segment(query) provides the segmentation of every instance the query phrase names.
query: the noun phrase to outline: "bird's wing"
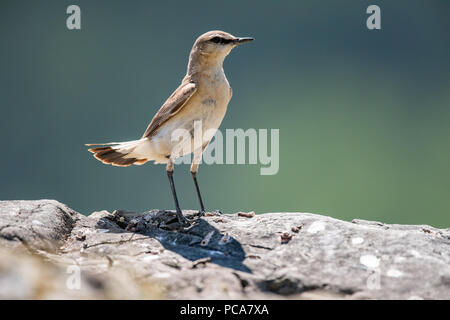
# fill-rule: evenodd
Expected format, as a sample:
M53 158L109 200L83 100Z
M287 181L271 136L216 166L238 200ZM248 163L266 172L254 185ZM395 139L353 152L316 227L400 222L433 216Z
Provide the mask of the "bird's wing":
M177 113L185 106L189 99L193 96L197 89L196 84L192 82L183 82L173 93L166 101L156 114L150 123L145 132L142 138L144 138L152 136L160 126L172 117Z

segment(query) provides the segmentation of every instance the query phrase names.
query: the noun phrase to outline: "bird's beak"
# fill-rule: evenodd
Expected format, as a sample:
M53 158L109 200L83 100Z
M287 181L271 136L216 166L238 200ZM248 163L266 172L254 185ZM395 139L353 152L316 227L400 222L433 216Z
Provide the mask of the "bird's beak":
M245 43L250 42L254 40L254 38L248 37L239 37L241 38L236 38L234 41L235 44L238 45Z

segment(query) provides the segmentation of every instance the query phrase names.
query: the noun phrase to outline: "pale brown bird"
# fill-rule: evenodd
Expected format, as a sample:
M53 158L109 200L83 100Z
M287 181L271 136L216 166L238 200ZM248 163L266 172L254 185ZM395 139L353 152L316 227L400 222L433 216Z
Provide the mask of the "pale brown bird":
M87 144L87 146L100 146L88 149L98 159L104 163L119 166L141 165L152 160L156 163L167 163L166 169L175 204L178 219L181 225L185 225L188 221L182 214L179 205L173 180L173 172L175 159L187 153L194 152L194 160L190 169L194 182L200 206L200 215L204 214L205 210L196 177L199 159L221 123L232 95L232 90L225 75L223 68L223 61L233 48L239 45L253 40L253 38L236 37L226 32L220 31L210 31L198 37L191 50L186 75L179 86L165 102L151 121L141 139L132 141L100 144ZM186 141L174 140L171 135L178 129L183 129L193 135L194 127L194 122L199 123L200 120L202 132L209 132L201 138L201 147L194 150L191 141L186 149Z

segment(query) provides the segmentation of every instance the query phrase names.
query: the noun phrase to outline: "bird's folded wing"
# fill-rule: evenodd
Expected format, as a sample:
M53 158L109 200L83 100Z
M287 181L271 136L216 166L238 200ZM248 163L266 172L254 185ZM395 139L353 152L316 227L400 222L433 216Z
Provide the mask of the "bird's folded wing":
M195 83L191 82L185 82L180 85L166 101L156 114L150 123L145 132L142 138L144 138L152 136L160 126L168 120L182 109L197 90Z

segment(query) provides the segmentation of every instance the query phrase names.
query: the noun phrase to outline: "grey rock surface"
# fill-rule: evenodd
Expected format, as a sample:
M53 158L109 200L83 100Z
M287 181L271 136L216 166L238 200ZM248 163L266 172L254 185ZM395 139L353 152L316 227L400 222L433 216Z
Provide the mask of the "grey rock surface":
M348 222L310 213L225 214L207 213L207 217L197 218L194 211L183 211L195 221L190 228L179 230L173 211L156 210L142 213L119 211L110 212L103 211L84 216L53 200L34 201L0 201L0 255L13 258L0 258L0 297L55 298L60 297L210 299L450 299L450 229L437 229L429 226L395 225L359 220ZM39 265L32 268L34 273L55 274L44 278L46 291L31 279L28 265ZM72 273L70 268L80 269L81 282L78 289L69 289L67 282ZM15 268L4 261L14 261Z

